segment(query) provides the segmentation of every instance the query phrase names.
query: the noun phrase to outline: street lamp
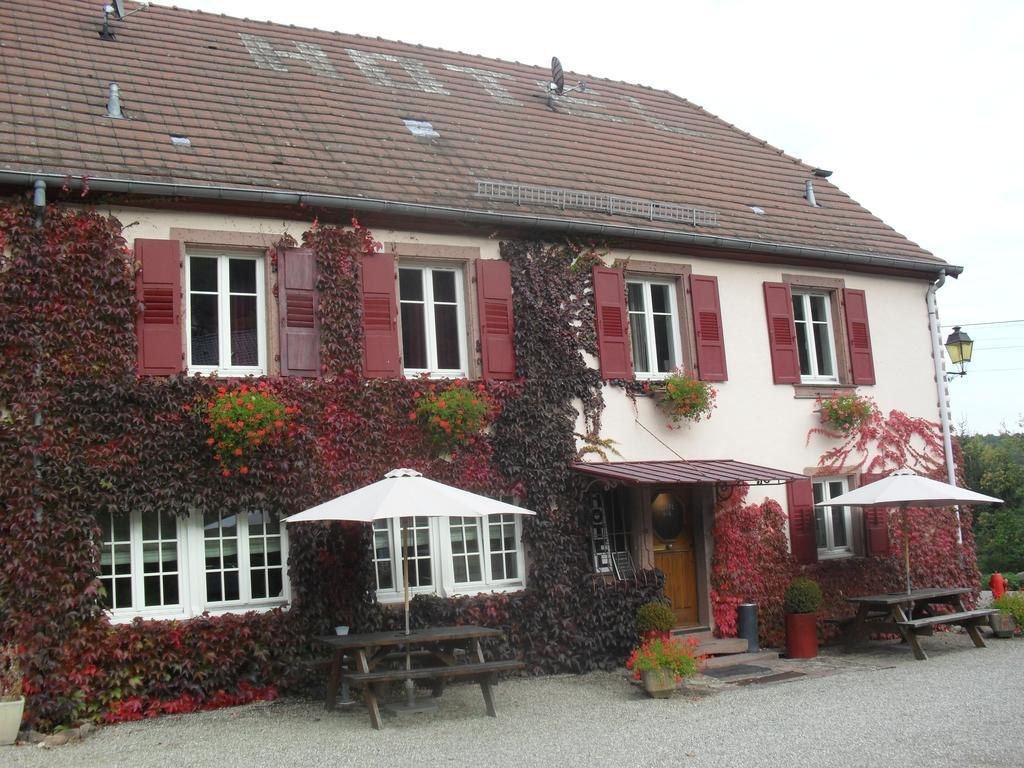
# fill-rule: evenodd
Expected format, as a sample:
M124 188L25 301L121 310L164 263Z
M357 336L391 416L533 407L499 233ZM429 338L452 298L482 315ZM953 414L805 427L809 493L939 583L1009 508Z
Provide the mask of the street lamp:
M959 370L950 372L948 379L952 381L952 376L964 376L966 372L964 366L972 360L973 342L966 332L961 331L960 326L954 326L953 331L948 337L945 343L945 347L951 363L959 366Z

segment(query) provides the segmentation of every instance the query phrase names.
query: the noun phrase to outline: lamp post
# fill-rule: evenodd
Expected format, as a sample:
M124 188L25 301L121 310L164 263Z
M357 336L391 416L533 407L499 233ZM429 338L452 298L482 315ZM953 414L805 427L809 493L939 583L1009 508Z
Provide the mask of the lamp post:
M961 326L954 326L944 345L951 363L958 366L959 370L950 372L947 376L947 381L952 381L954 376L964 376L966 372L963 366L971 361L973 349L973 342L966 332L961 331Z

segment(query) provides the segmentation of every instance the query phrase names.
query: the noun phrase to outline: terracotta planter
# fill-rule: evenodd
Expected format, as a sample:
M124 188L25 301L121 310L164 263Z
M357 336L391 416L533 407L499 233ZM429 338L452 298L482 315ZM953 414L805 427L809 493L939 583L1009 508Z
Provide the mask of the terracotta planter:
M23 696L13 700L0 700L0 745L10 745L15 743L21 724L25 700Z
M1000 638L1010 638L1013 636L1016 626L1015 618L1010 614L1000 612L989 616L990 625L995 637Z
M817 621L817 613L805 613L801 614L785 614L786 642L786 654L788 658L815 658L818 654Z
M653 698L669 698L677 686L674 674L668 670L662 669L646 670L641 672L641 680L645 691Z

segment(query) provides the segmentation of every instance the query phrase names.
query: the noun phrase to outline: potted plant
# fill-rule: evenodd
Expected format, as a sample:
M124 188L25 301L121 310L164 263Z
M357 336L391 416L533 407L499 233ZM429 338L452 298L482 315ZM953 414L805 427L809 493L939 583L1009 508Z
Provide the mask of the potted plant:
M626 664L627 669L631 671L635 680L639 680L648 694L654 698L668 698L679 684L699 671L704 661L704 656L698 653L698 642L695 638L679 639L669 639L653 636L643 642L633 650Z
M704 418L710 418L712 410L716 407L717 390L708 383L700 380L680 369L675 369L671 374L652 388L660 406L670 417L675 424L681 421L692 421L697 422Z
M641 641L655 636L669 639L671 630L676 626L676 616L669 606L662 602L653 601L641 605L637 611L636 620L638 634Z
M9 745L15 743L21 724L25 702L22 692L22 682L17 647L11 644L2 644L0 648L0 745Z
M992 601L992 607L998 609L999 612L989 617L990 625L995 636L1001 638L1007 638L1012 637L1018 626L1024 626L1024 594L1017 592L1009 592Z
M818 652L817 614L822 602L822 595L819 585L813 580L807 577L796 577L789 585L784 594L785 627L786 635L786 655L790 658L815 658Z
M843 435L848 434L872 418L877 410L872 399L854 394L835 394L828 398L818 398L816 402L822 424Z

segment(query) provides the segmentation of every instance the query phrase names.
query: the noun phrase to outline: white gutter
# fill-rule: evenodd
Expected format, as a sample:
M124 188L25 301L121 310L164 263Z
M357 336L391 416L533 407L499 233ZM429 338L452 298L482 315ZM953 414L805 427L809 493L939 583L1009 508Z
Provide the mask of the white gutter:
M87 189L100 192L235 201L282 205L309 206L374 212L413 217L440 219L482 225L540 229L565 235L581 235L600 238L634 239L678 245L691 245L865 267L917 273L933 280L942 271L955 278L964 268L924 258L897 257L851 251L767 242L693 232L560 218L542 215L513 213L402 202L356 196L338 195L260 188L211 186L170 182L157 182L77 175L0 170L0 183L23 184L42 179L70 189Z
M948 484L956 486L956 477L951 438L950 409L943 360L943 356L936 297L937 290L943 286L947 275L942 271L936 282L929 286L926 297L937 393L944 452ZM959 505L955 509L957 524L957 543L963 545L963 538Z

